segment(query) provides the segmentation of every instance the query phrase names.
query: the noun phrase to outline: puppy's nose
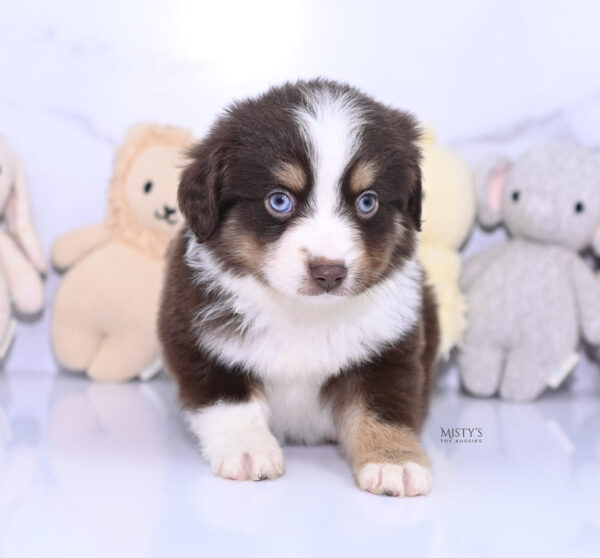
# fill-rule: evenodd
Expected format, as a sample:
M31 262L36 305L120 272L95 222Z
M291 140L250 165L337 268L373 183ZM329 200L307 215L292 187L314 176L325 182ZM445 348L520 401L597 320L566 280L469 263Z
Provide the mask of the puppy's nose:
M326 292L328 292L341 285L344 279L347 275L347 269L344 265L336 263L328 264L317 263L310 265L310 272L316 283L320 288Z
M166 217L168 217L173 214L176 213L176 209L174 208L169 207L168 205L164 205L164 212Z

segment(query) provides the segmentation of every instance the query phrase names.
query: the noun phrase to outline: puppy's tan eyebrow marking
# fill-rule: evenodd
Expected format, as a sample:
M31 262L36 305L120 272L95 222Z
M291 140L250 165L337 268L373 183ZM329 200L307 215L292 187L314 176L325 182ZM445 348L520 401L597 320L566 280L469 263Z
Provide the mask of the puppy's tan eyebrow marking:
M299 193L306 187L306 174L298 163L282 162L273 169L273 173L276 179L284 186L294 193Z
M368 189L374 183L377 172L377 166L375 162L371 161L359 161L353 170L351 174L349 183L351 191L356 194Z

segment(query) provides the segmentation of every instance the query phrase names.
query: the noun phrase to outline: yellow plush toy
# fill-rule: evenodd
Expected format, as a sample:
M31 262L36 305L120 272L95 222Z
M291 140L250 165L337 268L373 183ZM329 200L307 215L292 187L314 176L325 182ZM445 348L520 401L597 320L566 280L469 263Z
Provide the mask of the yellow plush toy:
M118 151L110 190L108 221L67 233L57 240L52 249L52 262L58 270L68 270L55 297L52 324L52 339L56 357L61 365L72 371L86 371L92 379L105 381L123 381L136 377L149 378L160 369L159 348L155 324L162 282L165 253L169 242L178 229L182 219L177 209L176 197L180 170L184 163L184 153L194 139L185 129L138 123L130 129Z
M466 324L466 302L458 286L461 264L458 252L472 228L476 214L476 194L473 174L466 162L455 153L435 142L435 133L429 129L424 132L422 143L423 221L420 239L419 257L437 297L441 330L440 356L447 359L452 348L460 343Z

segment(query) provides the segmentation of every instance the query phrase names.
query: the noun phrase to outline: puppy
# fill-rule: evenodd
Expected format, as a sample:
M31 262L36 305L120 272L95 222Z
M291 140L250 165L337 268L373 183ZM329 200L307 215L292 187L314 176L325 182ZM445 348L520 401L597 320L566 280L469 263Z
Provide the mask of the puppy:
M436 306L415 255L421 212L419 130L412 116L384 106L351 87L322 79L275 87L259 97L233 104L215 123L205 140L194 148L179 185L179 205L188 223L171 247L158 325L167 367L176 378L187 421L215 475L236 480L274 479L285 472L281 441L308 444L337 441L348 455L359 488L380 494L409 497L430 492L430 467L417 438L427 411L438 333Z

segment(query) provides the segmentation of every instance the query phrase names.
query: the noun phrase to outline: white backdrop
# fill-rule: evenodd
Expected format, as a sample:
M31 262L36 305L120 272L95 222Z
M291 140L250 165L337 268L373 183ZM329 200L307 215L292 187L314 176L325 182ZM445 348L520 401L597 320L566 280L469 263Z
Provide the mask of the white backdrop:
M552 138L571 138L593 149L600 148L600 41L597 34L600 5L592 0L482 1L330 1L308 0L198 1L190 0L150 1L0 0L0 128L24 160L38 224L46 250L59 233L103 218L114 149L131 123L146 120L183 125L202 135L215 115L230 100L258 92L284 80L323 75L355 84L383 101L411 111L437 128L439 139L462 153L474 166L489 151L516 154L530 144ZM36 371L52 374L56 371L48 336L49 310L37 323L19 323L16 341L5 367L9 373ZM599 368L586 362L576 371L575 388L585 390L600 384ZM487 235L475 230L466 248L468 254L502 238L502 234ZM47 289L50 302L58 279L51 273Z

